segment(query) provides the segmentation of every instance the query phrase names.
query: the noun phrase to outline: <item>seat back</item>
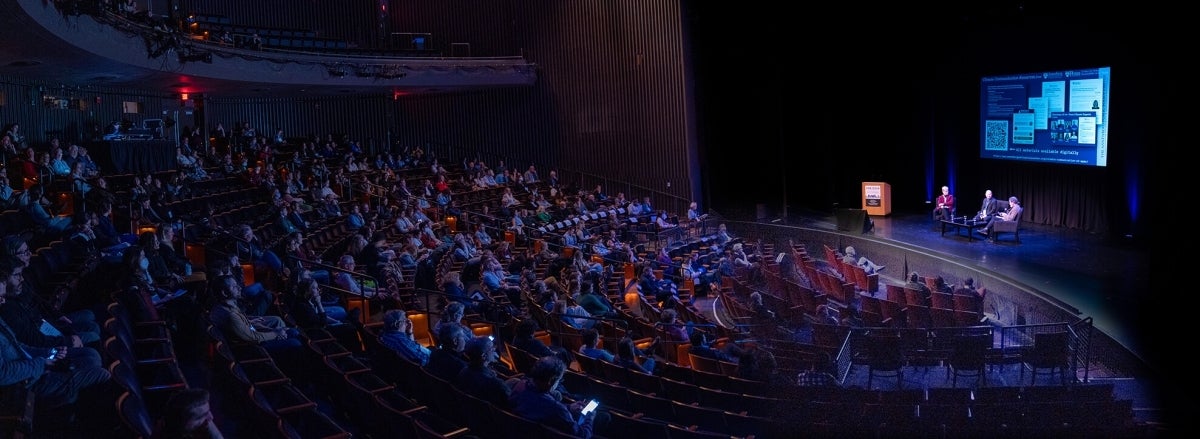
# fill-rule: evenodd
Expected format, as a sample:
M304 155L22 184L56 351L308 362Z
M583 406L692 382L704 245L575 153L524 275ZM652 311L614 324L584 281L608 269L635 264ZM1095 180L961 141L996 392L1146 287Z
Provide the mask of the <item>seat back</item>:
M414 339L423 346L428 347L436 345L436 339L432 333L431 321L427 312L417 311L408 311L407 313L409 318L412 322L412 331Z
M1034 335L1034 344L1026 362L1037 367L1051 367L1066 366L1069 362L1069 333L1065 332L1051 332L1049 333L1039 333Z
M688 427L696 427L700 430L715 432L727 431L728 427L725 421L724 411L716 408L707 406L700 404L690 404L677 401L672 401L672 406L675 416L671 422L676 423Z
M499 437L503 439L517 439L526 438L532 435L538 435L541 430L541 425L537 422L508 410L501 408L495 408L494 415L498 423L506 426L507 428L502 429L504 434Z
M699 392L698 387L690 382L685 382L667 378L660 378L660 385L663 390L656 395L668 398L672 400L687 403L699 402Z
M510 358L513 362L516 371L521 372L528 372L539 358L537 356L525 350L512 345L511 343L504 343Z
M713 358L693 354L689 351L688 355L691 366L694 370L713 373L722 373L721 367L718 360Z
M119 396L116 402L117 411L123 426L131 433L131 437L138 439L149 439L153 433L153 422L142 399L134 393L126 391Z
M866 345L868 358L867 363L872 371L890 371L899 370L904 364L904 357L901 347L902 345L900 336L890 335L871 335L866 338L867 346Z
M609 437L647 437L664 438L669 436L665 422L649 420L643 418L632 414L627 414L616 411L611 412L611 419L608 425Z
M951 354L948 360L949 365L957 371L960 369L965 370L981 370L985 365L986 356L988 349L992 347L993 341L993 336L989 333L982 333L978 334L964 334L956 335L954 340Z
M952 296L954 303L953 309L957 311L965 311L977 313L983 313L983 299L979 297L961 294L955 294Z

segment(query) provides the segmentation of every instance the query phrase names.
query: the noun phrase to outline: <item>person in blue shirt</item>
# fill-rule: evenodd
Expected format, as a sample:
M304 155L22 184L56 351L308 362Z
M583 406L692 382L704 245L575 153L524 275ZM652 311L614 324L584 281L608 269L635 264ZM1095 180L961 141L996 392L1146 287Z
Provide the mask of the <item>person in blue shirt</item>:
M578 238L576 234L571 230L566 230L562 235L562 241L564 247L578 247Z
M383 332L378 336L381 344L395 351L403 357L422 366L426 365L432 352L427 347L423 346L413 338L413 324L404 310L392 309L385 313L383 319Z
M699 211L697 202L694 201L690 203L687 213L687 222L691 223L699 221L702 216Z
M33 222L38 226L43 228L48 232L54 234L61 234L71 224L72 220L70 217L53 215L43 205L41 201L43 198L43 189L41 184L33 184L27 191L29 194L28 200L31 200L23 208L32 218Z
M53 152L54 156L50 162L52 172L57 176L68 176L71 172L71 168L64 158L62 149L55 149Z
M8 177L4 175L0 175L0 207L5 209L14 204L15 201L13 188L10 186Z
M477 224L475 227L474 238L476 243L478 243L478 247L485 248L491 248L494 242L491 236L487 232L482 224Z
M580 353L589 357L598 359L612 363L616 362L615 358L611 353L604 349L598 347L599 341L599 333L594 329L585 329L581 332L582 344L580 348Z
M452 198L449 189L438 192L435 198L436 203L443 208L447 207L450 203Z
M361 212L359 205L355 204L351 206L351 213L347 217L347 227L353 230L359 229L365 226L365 220Z
M716 349L711 346L711 341L707 333L701 330L693 330L690 335L691 347L688 349L691 354L726 362L735 363L739 362L740 357L743 353L741 348L732 343L728 344L725 349Z
M516 305L521 305L524 301L522 297L523 293L519 286L511 285L508 282L502 266L498 261L493 258L484 262L483 270L481 273L481 281L491 294L503 294L509 298L510 302Z

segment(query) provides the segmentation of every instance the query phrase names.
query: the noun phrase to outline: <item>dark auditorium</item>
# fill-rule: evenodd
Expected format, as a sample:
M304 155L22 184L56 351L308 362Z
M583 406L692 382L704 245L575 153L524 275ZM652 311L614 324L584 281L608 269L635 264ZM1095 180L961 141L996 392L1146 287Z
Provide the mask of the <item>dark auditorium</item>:
M1166 187L1163 155L1185 150L1174 110L1186 56L1161 55L1163 45L1188 39L1182 7L1028 2L746 4L669 0L560 1L0 0L0 363L0 437L28 439L321 438L587 439L662 438L1162 438L1188 436L1200 425L1200 399L1187 327L1200 310L1188 285L1187 223L1161 230L1167 209L1186 219L1186 175ZM1151 247L1171 257L1151 278Z

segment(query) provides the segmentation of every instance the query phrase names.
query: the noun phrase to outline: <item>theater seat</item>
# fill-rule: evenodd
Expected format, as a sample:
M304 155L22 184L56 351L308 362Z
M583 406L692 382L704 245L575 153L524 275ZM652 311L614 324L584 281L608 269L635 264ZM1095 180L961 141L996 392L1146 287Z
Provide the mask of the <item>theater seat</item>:
M1014 242L1020 243L1019 235L1019 231L1021 227L1023 212L1018 214L1015 221L994 221L992 224L993 227L990 238L994 243L1001 233L1012 233Z

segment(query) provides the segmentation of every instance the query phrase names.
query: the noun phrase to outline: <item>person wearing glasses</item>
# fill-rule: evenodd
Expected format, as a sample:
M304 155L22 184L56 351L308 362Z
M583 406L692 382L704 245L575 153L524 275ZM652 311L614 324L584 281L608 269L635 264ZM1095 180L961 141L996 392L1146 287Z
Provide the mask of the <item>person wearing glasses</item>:
M413 323L404 310L393 309L386 312L383 318L383 332L378 336L381 344L395 351L408 360L423 366L428 362L431 353L430 349L422 345L413 338Z

